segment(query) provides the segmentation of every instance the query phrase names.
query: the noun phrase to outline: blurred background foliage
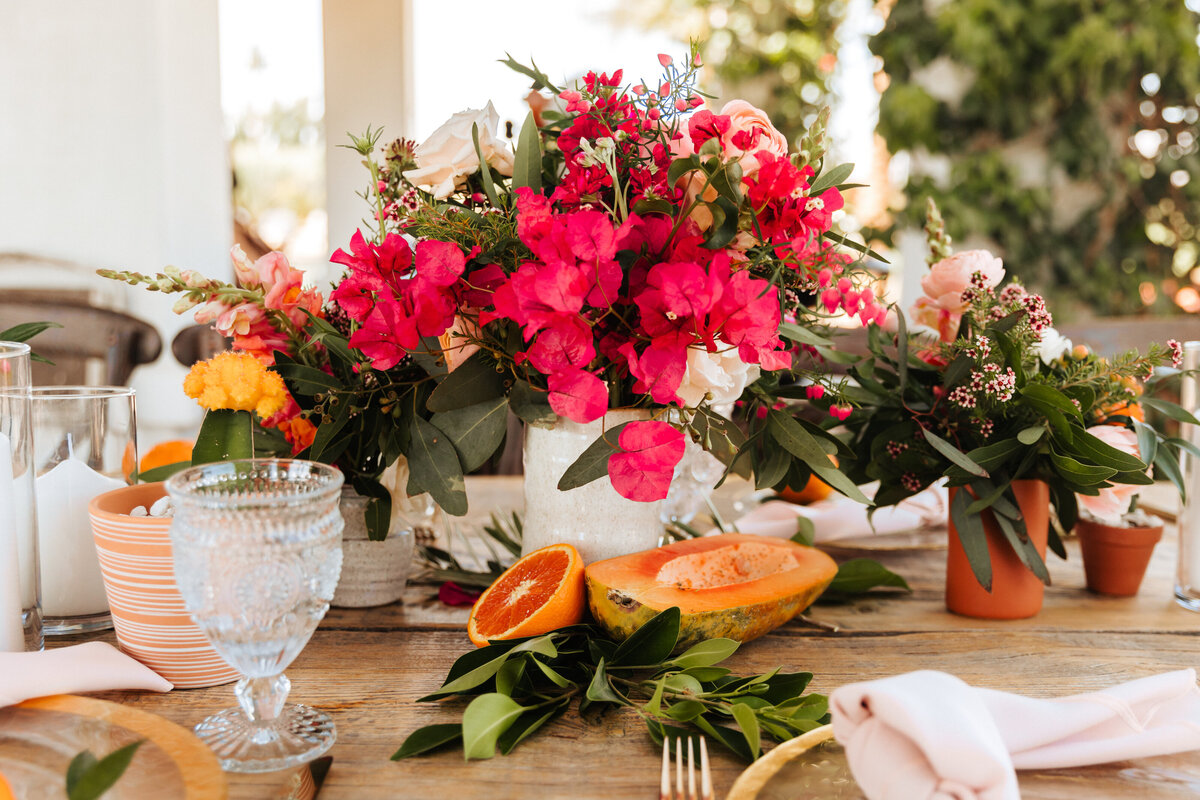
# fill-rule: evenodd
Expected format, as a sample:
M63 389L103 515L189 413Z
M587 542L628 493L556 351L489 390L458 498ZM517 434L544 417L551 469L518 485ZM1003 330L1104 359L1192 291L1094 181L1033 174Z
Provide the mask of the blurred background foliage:
M889 12L884 29L872 40L872 50L882 58L888 82L881 100L879 131L893 153L906 152L909 173L895 225L918 227L929 195L936 198L956 239L968 237L997 246L1011 272L1052 295L1061 308L1074 300L1076 313L1088 308L1099 314L1200 310L1196 200L1200 198L1200 170L1196 137L1200 81L1197 15L1179 0L1104 2L1097 0L958 0L943 2L899 0Z
M872 11L887 20L870 45L879 59L876 86L882 90L878 129L892 157L889 169L876 180L889 191L891 213L873 233L889 242L898 229L920 228L927 196L936 199L959 246L987 246L1002 255L1011 272L1051 297L1062 317L1200 310L1200 158L1197 154L1197 121L1200 110L1199 0L881 0ZM662 0L635 4L642 17L704 42L704 55L723 97L741 96L764 108L783 131L800 131L827 100L837 59L837 33L849 6L844 0Z

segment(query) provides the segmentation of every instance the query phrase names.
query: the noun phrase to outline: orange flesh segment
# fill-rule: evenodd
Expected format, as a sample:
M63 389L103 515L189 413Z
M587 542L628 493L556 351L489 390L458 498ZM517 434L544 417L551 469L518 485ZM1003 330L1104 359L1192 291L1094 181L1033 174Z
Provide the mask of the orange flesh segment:
M566 576L570 560L567 553L560 551L549 551L538 559L516 564L492 586L484 603L474 611L474 629L478 635L493 638L497 638L514 629L546 604L556 593Z
M672 585L680 589L707 589L740 584L760 579L796 568L799 563L790 551L757 543L738 543L703 552L680 556L665 563L658 572L656 579L659 584Z

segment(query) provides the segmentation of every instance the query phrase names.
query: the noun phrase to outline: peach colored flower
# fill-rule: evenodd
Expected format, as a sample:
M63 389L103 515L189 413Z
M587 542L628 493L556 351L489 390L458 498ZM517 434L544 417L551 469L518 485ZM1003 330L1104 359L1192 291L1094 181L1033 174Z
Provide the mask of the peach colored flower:
M445 332L438 337L447 368L447 372L452 372L456 369L472 355L480 349L478 345L468 341L464 336L472 336L477 337L481 334L475 322L460 315L456 315L452 324Z
M753 175L760 167L759 154L766 151L780 158L787 158L789 151L788 139L773 126L765 112L744 100L737 99L729 102L721 109L720 115L729 116L731 121L730 129L721 137L726 153L739 161L744 176Z
M1109 488L1101 489L1098 496L1076 495L1079 505L1107 524L1118 525L1120 519L1128 510L1132 499L1139 491L1139 486L1126 484L1114 484ZM1114 425L1096 425L1087 428L1087 432L1109 445L1124 452L1141 458L1136 434L1127 428Z
M982 274L986 288L994 288L1004 279L1005 272L1001 259L984 250L972 250L958 253L943 259L932 266L929 273L921 279L922 288L928 298L941 309L961 315L968 309L962 298L963 292L970 284L973 275L977 272Z
M947 343L955 340L961 321L962 314L948 311L938 306L935 301L922 295L910 309L909 315L913 323L936 330L940 340Z

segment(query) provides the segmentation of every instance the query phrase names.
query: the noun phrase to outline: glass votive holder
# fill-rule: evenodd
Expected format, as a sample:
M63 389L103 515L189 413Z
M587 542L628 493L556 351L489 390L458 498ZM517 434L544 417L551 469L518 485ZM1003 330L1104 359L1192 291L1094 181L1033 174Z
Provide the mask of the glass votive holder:
M1175 598L1180 605L1194 611L1200 611L1200 460L1185 450L1182 453L1182 470L1186 494L1178 519L1178 559L1175 586ZM1180 406L1194 416L1200 409L1200 393L1196 375L1187 371L1200 369L1200 341L1189 341L1184 344L1183 367L1185 371L1180 387ZM1181 423L1180 437L1200 446L1200 430L1195 425Z
M30 384L30 347L24 343L0 342L0 653L43 649L43 638L38 571Z
M43 620L46 634L69 634L112 627L112 623L87 508L93 497L126 485L137 468L135 390L121 387L58 386L32 388L38 533Z

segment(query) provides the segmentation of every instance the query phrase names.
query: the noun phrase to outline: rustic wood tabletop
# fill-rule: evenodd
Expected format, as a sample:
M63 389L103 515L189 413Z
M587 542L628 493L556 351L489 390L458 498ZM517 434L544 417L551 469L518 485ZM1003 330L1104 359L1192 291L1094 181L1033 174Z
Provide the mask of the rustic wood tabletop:
M1200 617L1176 605L1172 593L1176 546L1171 528L1157 549L1139 596L1128 599L1103 598L1086 591L1077 542L1068 541L1069 560L1050 559L1053 586L1047 589L1044 610L1031 620L1003 622L974 620L948 614L942 602L945 550L927 549L870 552L828 549L837 558L870 555L910 581L914 593L873 597L845 605L816 605L805 616L742 648L727 664L742 675L776 668L814 672L813 690L827 692L841 685L919 669L947 670L972 684L1044 697L1077 693L1200 663ZM437 688L454 660L471 647L464 630L468 610L440 604L434 584L411 585L403 604L364 610L332 609L287 673L293 684L290 698L330 712L339 731L332 766L319 800L370 800L374 798L621 798L644 800L657 795L660 755L636 714L619 712L585 723L574 712L563 716L507 756L467 763L456 750L395 762L388 759L415 727L456 719L461 709L414 701ZM1194 797L1200 794L1200 753L1184 761L1147 759L1110 768L1089 768L1020 775L1025 798ZM168 693L106 692L97 696L153 712L189 728L209 714L235 704L231 686ZM520 477L468 478L473 517L521 507ZM284 774L229 775L229 796L236 799L269 798L283 784ZM718 797L724 795L745 765L713 748L713 768ZM724 486L719 499L725 510L747 485ZM56 646L95 637L59 637L47 643Z

